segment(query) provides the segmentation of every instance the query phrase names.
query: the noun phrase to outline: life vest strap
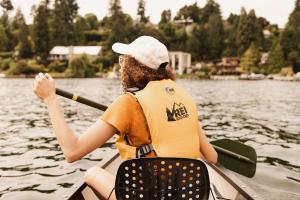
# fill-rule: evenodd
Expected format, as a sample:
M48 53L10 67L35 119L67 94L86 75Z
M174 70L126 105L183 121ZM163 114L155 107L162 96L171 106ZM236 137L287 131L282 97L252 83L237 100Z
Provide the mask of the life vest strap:
M147 144L136 148L136 158L140 158L145 157L145 156L153 151L154 151L154 149L152 145L153 144Z

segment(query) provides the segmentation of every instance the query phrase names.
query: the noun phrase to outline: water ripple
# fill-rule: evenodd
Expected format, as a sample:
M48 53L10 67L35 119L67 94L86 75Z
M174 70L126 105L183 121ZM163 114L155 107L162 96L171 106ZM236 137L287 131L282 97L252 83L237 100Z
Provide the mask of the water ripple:
M198 105L200 121L207 136L212 140L227 138L242 142L255 148L258 155L257 175L252 179L241 178L267 199L277 199L283 197L287 199L300 199L299 184L296 180L300 180L300 96L300 83L290 82L262 81L210 81L178 80L179 84L186 88L192 95ZM115 148L113 139L80 161L70 164L64 160L64 156L51 129L50 121L46 111L46 107L39 102L32 92L32 79L0 79L0 187L0 197L4 199L59 199L64 195L55 193L60 188L70 188L81 178L86 170L100 162L104 156L109 153L111 148ZM121 92L119 81L100 79L61 79L56 82L57 87L73 92L107 105L111 103ZM82 133L101 116L102 112L78 103L72 102L64 98L58 98L63 109L67 120L71 127L78 135Z

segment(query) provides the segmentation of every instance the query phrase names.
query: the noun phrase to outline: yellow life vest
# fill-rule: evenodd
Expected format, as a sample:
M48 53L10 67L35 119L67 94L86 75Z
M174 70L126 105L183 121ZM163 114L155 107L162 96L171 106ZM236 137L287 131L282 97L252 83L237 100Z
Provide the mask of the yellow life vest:
M136 93L135 97L136 97L142 108L148 125L154 150L159 157L175 157L194 158L198 158L200 154L200 150L198 116L197 108L191 96L186 91L171 80L163 80L159 81L150 81L144 89ZM135 158L136 147L125 144L123 137L119 137L117 141L117 146L123 159L128 159Z

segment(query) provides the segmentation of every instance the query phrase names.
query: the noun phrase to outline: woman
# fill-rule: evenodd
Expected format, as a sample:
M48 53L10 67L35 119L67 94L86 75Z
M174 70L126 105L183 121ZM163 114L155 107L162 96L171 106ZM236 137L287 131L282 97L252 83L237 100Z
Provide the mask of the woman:
M198 123L197 108L190 95L173 81L174 77L168 64L169 60L168 51L164 44L152 37L146 36L142 36L129 44L115 43L112 48L116 52L120 54L119 61L121 69L122 84L124 91L109 107L102 116L101 119L97 120L87 131L78 138L69 127L65 120L57 99L55 93L55 84L51 76L42 74L37 75L34 87L34 92L46 105L50 116L54 131L65 157L68 162L73 162L80 159L103 144L114 135L118 134L117 146L123 159L127 159L146 156L149 157L153 156L201 158L213 163L217 163L217 153L209 142ZM85 177L85 181L94 188L106 199L116 199L113 190L115 177L106 171L100 168L94 167L87 171Z

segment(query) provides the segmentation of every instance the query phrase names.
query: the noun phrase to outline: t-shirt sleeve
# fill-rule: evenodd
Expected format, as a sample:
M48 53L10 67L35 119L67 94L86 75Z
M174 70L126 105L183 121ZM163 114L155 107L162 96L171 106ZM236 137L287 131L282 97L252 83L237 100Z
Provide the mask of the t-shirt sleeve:
M124 135L128 133L129 133L130 125L130 121L132 117L132 111L131 113L132 105L132 100L129 94L123 94L118 97L108 108L101 117L102 120L110 124L116 128L119 132L119 134Z

